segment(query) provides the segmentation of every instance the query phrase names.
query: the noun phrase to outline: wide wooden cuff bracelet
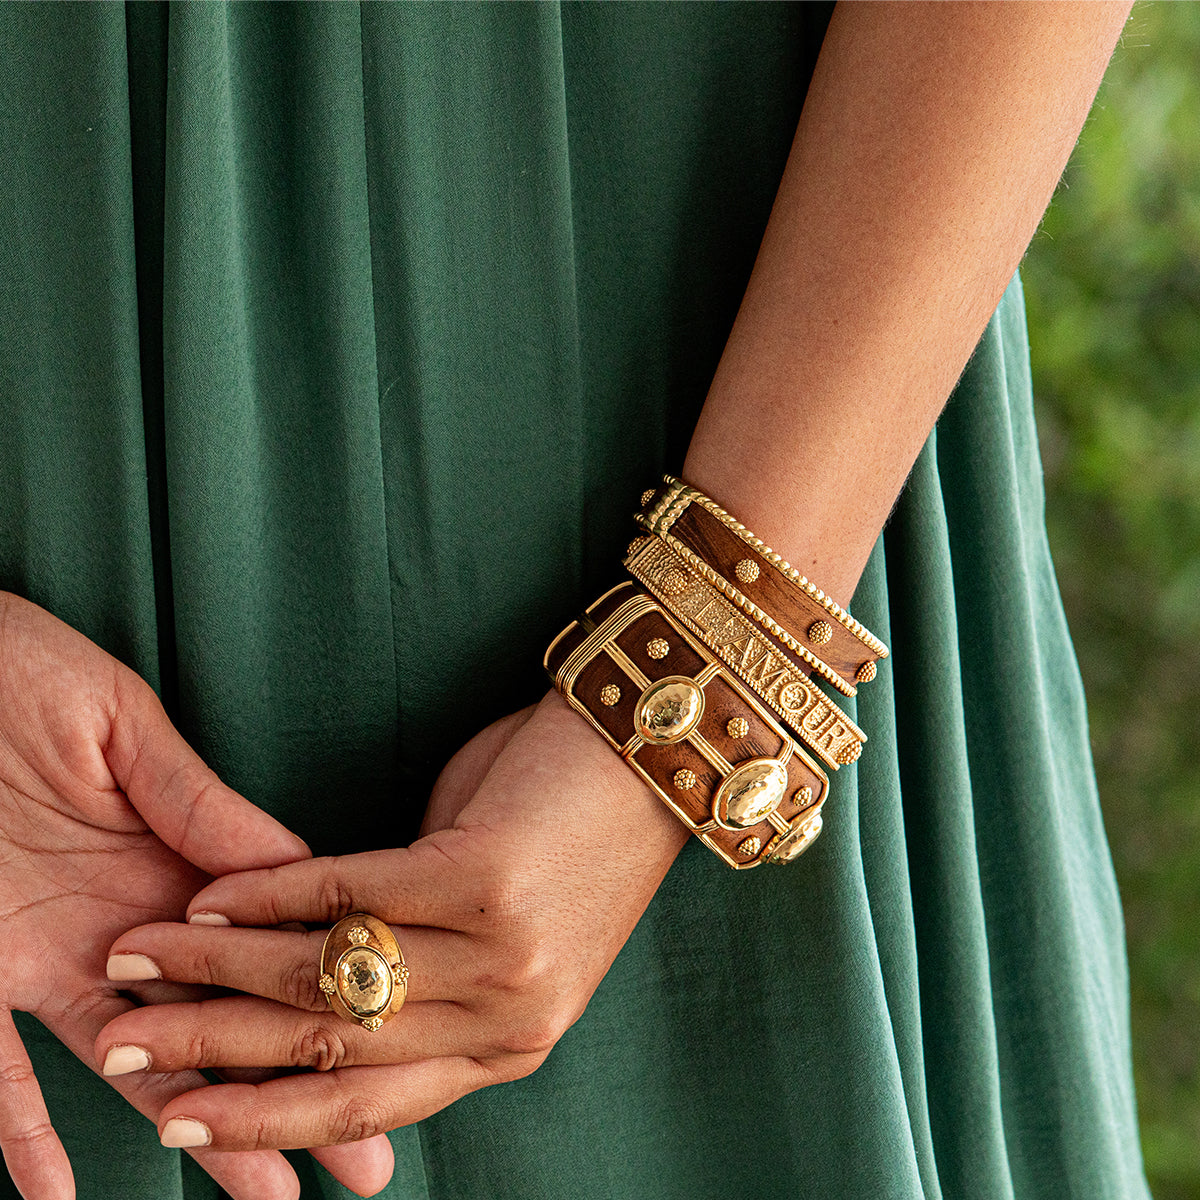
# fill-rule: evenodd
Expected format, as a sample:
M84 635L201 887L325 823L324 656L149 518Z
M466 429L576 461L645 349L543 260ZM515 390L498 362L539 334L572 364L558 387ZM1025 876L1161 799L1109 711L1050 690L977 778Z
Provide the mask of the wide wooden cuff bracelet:
M701 643L681 628L659 602L634 584L626 582L608 592L557 637L546 652L545 665L557 689L698 837L734 869L792 861L813 841L821 827L820 811L828 792L828 777L752 692Z
M855 695L855 685L875 678L877 661L888 654L883 643L711 499L679 479L664 475L664 484L643 494L642 511L634 518L645 531L663 540L692 567L773 637L796 666L814 670L845 695Z

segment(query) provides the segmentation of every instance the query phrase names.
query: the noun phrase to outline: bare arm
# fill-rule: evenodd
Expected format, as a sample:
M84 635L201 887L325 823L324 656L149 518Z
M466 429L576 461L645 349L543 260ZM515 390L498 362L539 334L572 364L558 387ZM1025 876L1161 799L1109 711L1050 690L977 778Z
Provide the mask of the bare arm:
M1111 2L857 3L836 6L755 268L709 394L683 473L841 602L848 600L902 483L1036 229L1081 128L1130 7L1128 0Z

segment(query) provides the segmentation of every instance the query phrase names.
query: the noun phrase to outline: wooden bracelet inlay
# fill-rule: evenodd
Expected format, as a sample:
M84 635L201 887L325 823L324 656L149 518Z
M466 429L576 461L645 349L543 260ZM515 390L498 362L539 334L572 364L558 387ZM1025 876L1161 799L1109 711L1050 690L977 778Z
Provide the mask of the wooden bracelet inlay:
M858 759L867 735L794 665L760 627L740 612L727 598L711 586L664 541L650 536L633 549L625 564L630 573L664 604L666 609L728 666L805 741L824 762L834 769Z
M672 538L705 563L725 584L721 591L740 592L758 612L768 614L800 647L811 648L842 682L838 689L850 695L855 691L850 681L866 682L875 677L877 661L888 654L882 642L711 499L673 476L664 476L665 484L654 492L635 519L648 532L665 539Z
M607 593L556 638L546 653L545 666L569 705L582 714L690 829L729 865L740 870L766 862L789 862L813 840L820 828L820 812L828 790L828 777L748 689L666 613L659 603L629 582ZM655 742L659 729L646 730L647 698L663 687L675 687L700 708L689 717L682 705L664 705L658 713L666 723L680 719L678 736L666 729L667 741ZM759 820L756 806L769 794L773 807ZM666 641L668 651L656 657L648 648L657 641Z

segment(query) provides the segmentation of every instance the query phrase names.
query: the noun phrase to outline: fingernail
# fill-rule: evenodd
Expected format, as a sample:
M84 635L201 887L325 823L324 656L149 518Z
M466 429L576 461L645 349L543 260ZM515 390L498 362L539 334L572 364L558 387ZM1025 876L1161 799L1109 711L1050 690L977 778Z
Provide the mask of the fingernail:
M117 1045L108 1050L102 1070L103 1075L107 1077L122 1075L148 1069L150 1062L150 1058L146 1050L136 1045Z
M196 925L223 926L231 926L230 920L222 915L214 912L200 911L191 915L188 919L188 923Z
M162 978L162 973L156 964L148 957L137 953L119 953L108 957L106 970L109 981L142 981Z
M179 1148L191 1148L210 1145L212 1139L211 1130L204 1124L191 1118L172 1118L165 1125L160 1136L161 1143L164 1147Z

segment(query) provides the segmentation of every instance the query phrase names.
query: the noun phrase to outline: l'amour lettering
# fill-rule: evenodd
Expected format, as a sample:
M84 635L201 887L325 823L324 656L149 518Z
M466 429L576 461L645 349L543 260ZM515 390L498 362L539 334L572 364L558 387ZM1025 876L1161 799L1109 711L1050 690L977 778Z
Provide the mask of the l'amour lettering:
M714 653L787 721L820 756L834 768L854 758L866 736L772 645L763 633L729 601L706 582L668 546L656 539L650 539L626 561L631 573L648 587L673 613L691 627ZM676 585L669 588L663 584L669 571ZM680 591L677 585L681 575L687 585Z

